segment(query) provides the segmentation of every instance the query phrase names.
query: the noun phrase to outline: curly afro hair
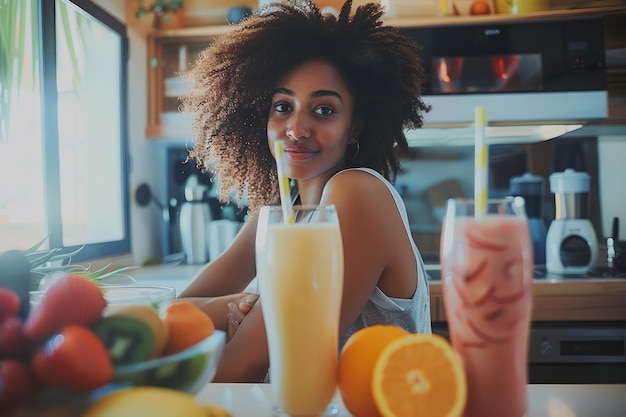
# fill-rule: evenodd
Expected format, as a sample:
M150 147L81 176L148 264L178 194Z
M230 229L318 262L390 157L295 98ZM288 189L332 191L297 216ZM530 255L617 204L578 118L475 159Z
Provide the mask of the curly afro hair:
M262 205L278 203L278 184L275 163L268 145L266 132L272 96L276 85L295 67L312 58L324 59L335 66L344 79L355 103L354 114L362 127L359 139L360 149L355 159L346 160L347 167L370 167L393 182L400 165L399 159L409 150L404 130L422 127L422 114L430 109L420 98L424 81L424 73L418 43L382 23L383 7L378 3L370 3L359 6L352 15L352 0L346 1L338 16L329 13L323 14L311 0L293 0L288 3L273 3L264 7L218 38L201 53L196 63L184 76L192 81L190 93L183 97L181 110L193 115L193 131L196 141L189 155L202 169L214 172L220 183L219 195L222 201L228 201L235 192L240 200L245 194L252 212Z

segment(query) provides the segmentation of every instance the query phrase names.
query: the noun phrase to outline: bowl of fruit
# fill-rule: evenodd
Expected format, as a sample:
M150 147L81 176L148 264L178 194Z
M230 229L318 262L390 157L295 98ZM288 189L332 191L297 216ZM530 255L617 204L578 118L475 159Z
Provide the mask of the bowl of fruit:
M212 334L191 347L180 352L156 358L127 365L122 365L115 368L114 382L129 382L134 386L155 386L175 389L193 394L199 392L202 387L213 379L225 344L225 333L217 330Z
M160 309L151 303L137 303L133 301L110 308L102 288L95 282L83 276L69 274L56 280L22 318L19 312L24 299L8 289L0 288L0 382L6 389L0 392L0 413L49 396L51 392L61 392L84 397L112 385L165 387L194 394L214 377L225 343L225 333L216 329L211 319L196 305L180 300L170 301Z
M142 304L119 307L106 313L104 317L92 326L93 330L103 342L108 351L114 366L113 382L122 383L130 383L134 386L156 386L175 389L195 394L207 383L213 379L225 345L225 333L215 329L212 320L195 305L184 301L175 301L166 307L162 314L157 314L155 309Z

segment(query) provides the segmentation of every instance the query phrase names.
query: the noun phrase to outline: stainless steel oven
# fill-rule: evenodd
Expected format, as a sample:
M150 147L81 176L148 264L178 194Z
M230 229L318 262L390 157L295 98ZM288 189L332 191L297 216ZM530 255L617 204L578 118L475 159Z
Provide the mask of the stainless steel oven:
M486 107L490 123L503 123L512 124L523 122L601 119L607 117L608 107L604 36L604 20L600 17L546 20L511 20L502 22L403 28L403 32L413 38L424 47L421 52L427 74L427 82L422 98L434 108L425 117L425 126L443 124L473 122L473 109L479 103Z
M626 322L564 322L552 323L533 323L531 331L529 345L529 378L532 383L626 383Z
M534 322L531 326L528 355L528 370L529 384L626 384L626 322ZM433 323L433 332L449 339L449 334L445 323Z

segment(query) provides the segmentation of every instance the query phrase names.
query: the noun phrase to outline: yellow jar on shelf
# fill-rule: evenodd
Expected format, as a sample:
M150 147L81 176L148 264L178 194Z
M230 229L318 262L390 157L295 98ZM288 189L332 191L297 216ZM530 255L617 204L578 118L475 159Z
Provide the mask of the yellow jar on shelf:
M531 12L544 11L549 9L550 4L550 0L495 0L495 7L497 13L511 14L518 14L522 13Z

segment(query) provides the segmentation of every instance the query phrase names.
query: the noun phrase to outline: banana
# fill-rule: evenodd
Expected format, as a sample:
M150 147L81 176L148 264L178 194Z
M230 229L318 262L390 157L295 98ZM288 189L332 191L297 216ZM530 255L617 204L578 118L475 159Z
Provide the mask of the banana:
M193 395L184 392L166 388L145 386L124 389L105 396L93 403L85 412L82 417L118 417L122 416L145 417L169 417L174 416L197 417L232 417L229 413L221 407L212 405L205 405L198 403Z

